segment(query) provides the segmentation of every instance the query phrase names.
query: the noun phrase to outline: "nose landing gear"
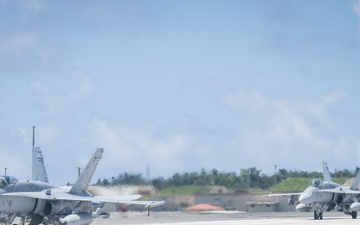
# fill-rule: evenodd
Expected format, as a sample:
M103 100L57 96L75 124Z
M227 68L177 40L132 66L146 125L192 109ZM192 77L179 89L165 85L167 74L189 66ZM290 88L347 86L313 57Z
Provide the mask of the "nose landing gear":
M315 210L314 213L314 218L315 220L319 219L322 220L323 218L323 212L321 211Z

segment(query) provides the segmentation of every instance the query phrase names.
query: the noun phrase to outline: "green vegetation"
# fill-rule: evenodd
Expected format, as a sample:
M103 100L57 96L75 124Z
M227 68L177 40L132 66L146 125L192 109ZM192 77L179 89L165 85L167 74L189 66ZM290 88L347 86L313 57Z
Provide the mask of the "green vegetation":
M304 190L308 185L312 178L289 178L275 185L270 188L271 192L300 192Z
M255 166L247 169L240 169L239 173L233 172L223 172L213 169L209 171L202 169L198 172L175 173L172 177L167 178L159 177L151 180L147 180L140 174L124 173L110 179L99 179L96 184L101 186L126 185L152 185L158 190L161 195L169 196L174 195L184 195L205 194L209 192L213 186L222 186L227 188L228 193L251 192L297 192L302 191L307 187L309 182L314 178L322 179L322 173L317 172L295 171L283 169L279 169L277 173L271 176L262 173ZM342 184L348 179L355 177L357 170L353 172L348 170L340 170L332 175L334 182Z
M270 190L272 192L300 192L304 190L308 185L309 183L313 178L289 178L271 187ZM346 180L346 178L335 178L334 177L333 182L341 184L345 182ZM321 179L323 178L319 177L317 178Z
M205 194L209 193L212 187L213 186L199 186L192 185L188 185L184 186L180 186L178 187L172 186L168 187L158 191L161 196L171 196L177 194L175 195L185 196L199 194Z
M335 177L334 179L333 177L333 182L341 184L345 183L348 179L349 178L346 178L342 177L344 178L339 178Z

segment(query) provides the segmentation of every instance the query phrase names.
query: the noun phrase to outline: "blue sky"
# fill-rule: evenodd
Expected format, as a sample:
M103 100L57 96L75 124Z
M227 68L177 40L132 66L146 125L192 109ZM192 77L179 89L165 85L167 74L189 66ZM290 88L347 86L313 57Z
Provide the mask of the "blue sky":
M45 1L38 0L18 1L0 0L0 150L4 168L8 166L8 173L23 179L31 178L31 158L32 126L36 125L36 145L42 147L50 181L59 185L76 180L76 167L84 167L97 147L105 147L105 152L94 178L109 178L125 171L145 174L146 165L150 165L150 177L169 176L176 172L198 171L202 168L235 171L254 166L271 175L276 164L278 168L321 171L321 160L327 160L331 169L353 169L360 164L360 130L357 122L360 116L359 76L360 66L360 0L339 1L289 1L278 0L240 1Z

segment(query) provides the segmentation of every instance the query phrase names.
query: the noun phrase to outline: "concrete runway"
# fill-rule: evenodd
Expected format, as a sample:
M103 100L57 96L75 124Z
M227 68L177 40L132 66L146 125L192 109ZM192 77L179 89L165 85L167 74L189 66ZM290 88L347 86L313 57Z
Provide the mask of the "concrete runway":
M197 213L175 212L153 212L148 218L146 212L142 213L132 212L127 212L126 214L118 213L112 213L109 219L99 219L101 218L94 219L93 225L103 225L122 224L126 225L143 224L152 225L156 224L167 225L275 225L284 224L282 225L297 224L356 224L360 224L360 219L352 219L351 216L338 212L330 212L324 213L324 220L314 220L312 212L304 213L293 212L281 213L250 213L238 212L212 213Z

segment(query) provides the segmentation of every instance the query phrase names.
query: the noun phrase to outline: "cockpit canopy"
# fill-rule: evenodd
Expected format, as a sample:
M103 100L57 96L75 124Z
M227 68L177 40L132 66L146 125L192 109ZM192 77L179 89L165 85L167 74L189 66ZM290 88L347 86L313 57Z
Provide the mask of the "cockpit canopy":
M334 189L340 187L341 185L336 183L330 182L325 182L319 179L314 179L310 181L309 186L310 187L315 187L321 189Z
M13 185L17 183L18 181L19 180L11 176L6 176L6 175L4 176L0 176L0 188L3 189Z
M310 181L309 186L310 187L318 187L323 184L323 181L319 179L314 179Z

